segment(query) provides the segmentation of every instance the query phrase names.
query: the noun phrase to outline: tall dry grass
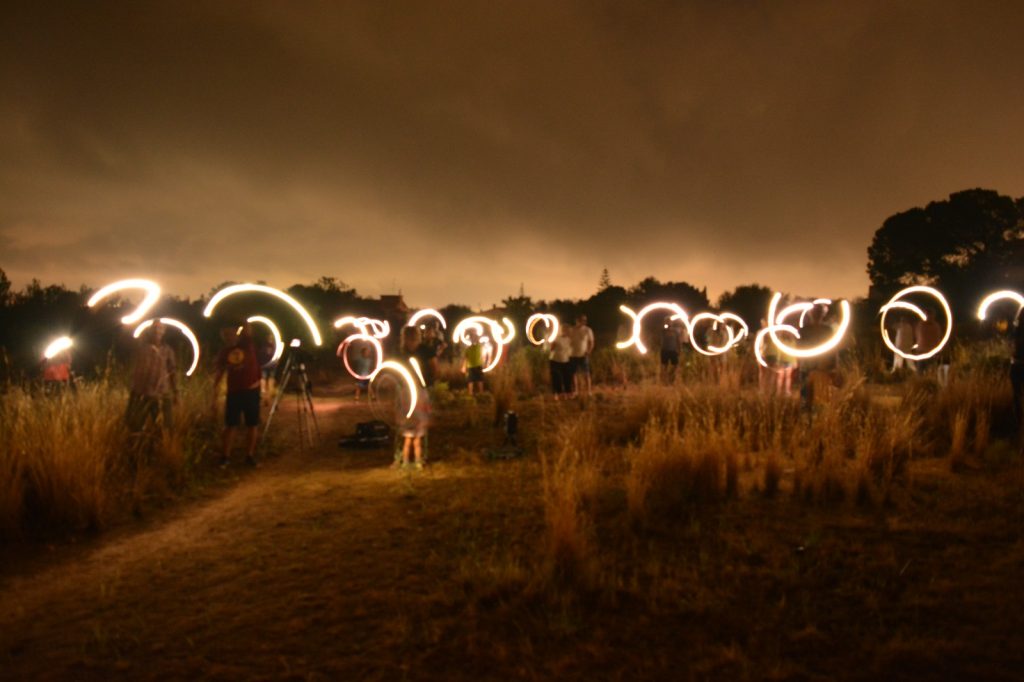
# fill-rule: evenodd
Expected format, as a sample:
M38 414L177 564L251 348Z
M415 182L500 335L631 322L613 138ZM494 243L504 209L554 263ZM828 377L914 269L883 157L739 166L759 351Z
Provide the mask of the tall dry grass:
M23 387L10 387L0 398L0 535L10 538L28 534L97 529L128 510L139 510L149 498L180 487L191 480L207 443L213 436L212 417L208 414L209 385L200 386L201 380L186 385L175 408L173 428L147 431L142 439L129 434L124 420L128 392L118 383L104 380L80 385L76 390L52 395L35 394Z

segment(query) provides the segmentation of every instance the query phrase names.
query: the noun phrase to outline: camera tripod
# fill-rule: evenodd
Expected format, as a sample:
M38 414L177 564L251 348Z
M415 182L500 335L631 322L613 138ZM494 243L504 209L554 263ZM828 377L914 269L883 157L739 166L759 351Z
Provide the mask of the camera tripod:
M317 445L320 439L320 434L311 391L311 383L304 363L296 359L296 353L288 353L285 362L273 401L268 412L263 431L260 440L264 440L282 397L289 387L293 380L299 383L295 387L297 417L300 449L305 449L307 441L311 447Z

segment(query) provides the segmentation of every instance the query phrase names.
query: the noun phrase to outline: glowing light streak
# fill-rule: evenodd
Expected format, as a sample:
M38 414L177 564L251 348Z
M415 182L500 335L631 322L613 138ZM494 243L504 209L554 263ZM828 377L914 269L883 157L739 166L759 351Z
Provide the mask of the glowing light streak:
M275 343L275 349L273 355L263 367L269 367L278 361L281 357L285 348L280 331L276 324L270 319L264 316L255 315L247 318L247 322L261 324L268 328L271 333Z
M546 313L534 313L527 320L525 328L526 337L531 344L536 345L540 345L546 341L552 344L558 336L559 330L559 322L556 316ZM544 323L548 328L548 334L546 338L538 340L533 333L534 329L538 323Z
M383 349L379 340L370 334L364 332L360 332L349 336L340 343L336 353L337 356L341 358L346 369L351 376L361 381L370 380L375 373L383 364ZM350 345L357 341L363 341L370 344L374 349L376 356L376 363L373 370L368 374L364 375L359 374L352 368L348 358L347 350Z
M146 279L125 279L106 285L92 295L87 303L87 307L92 308L111 295L129 289L139 289L146 292L144 298L132 312L120 319L122 323L128 325L133 324L141 320L158 301L161 294L161 288L157 283Z
M257 284L246 283L227 286L216 293L208 303L203 313L204 317L210 318L218 304L226 298L241 293L263 293L274 297L286 303L298 313L308 327L314 342L318 346L322 345L322 338L316 323L306 309L295 299L286 293L272 287Z
M703 355L710 356L716 356L725 353L734 345L735 339L735 334L722 317L713 313L707 312L702 312L694 316L690 321L690 341L693 348ZM699 323L705 320L711 320L714 324L714 329L720 323L724 326L728 335L728 339L725 345L720 347L709 345L706 349L700 346L696 338L696 334L693 333Z
M188 325L176 319L172 318L161 317L159 320L164 325L176 328L184 335L191 345L193 354L191 365L184 375L191 376L197 368L200 355L200 346L197 338L191 329ZM144 331L154 324L155 319L151 318L140 323L133 331L133 338L139 338Z
M65 336L52 340L47 346L44 351L44 357L47 361L52 359L61 353L70 349L73 345L72 338Z
M782 293L776 292L770 301L768 315L768 320L775 320L776 324L770 324L766 329L773 342L780 351L797 358L809 358L824 354L836 348L843 338L851 322L851 309L848 301L840 301L841 319L838 327L829 339L811 348L800 349L785 343L778 337L777 331L781 320L788 316L790 310L803 304L795 304L786 308L783 312L785 316L776 312Z
M749 335L749 328L743 319L734 313L728 312L723 312L718 316L728 324L729 321L735 322L740 328L740 332L735 341L734 345L739 343Z
M764 367L772 369L765 360L761 351L761 346L763 345L765 336L770 333L771 327L765 327L759 331L754 340L754 352L757 363ZM785 332L791 334L800 339L799 331L794 326L782 324L784 325L774 325L777 332Z
M367 317L345 316L334 321L333 326L337 329L347 325L351 325L357 328L361 333L371 335L379 339L387 337L390 333L390 324L385 320L381 320Z
M442 329L447 330L446 320L440 312L434 309L426 308L418 311L411 316L406 326L412 327L417 325L424 317L432 317L438 320Z
M928 359L939 353L945 346L951 335L953 324L952 313L947 301L940 291L930 286L919 285L905 288L896 294L884 305L880 309L881 316L880 321L881 332L884 343L891 351L903 358L916 361ZM939 302L946 316L946 328L943 337L937 346L931 350L923 353L907 353L897 348L890 338L885 325L886 316L890 310L899 308L912 310L917 308L915 312L923 319L927 319L925 313L914 305L906 303L900 300L904 297L915 293L930 295Z
M665 310L673 313L670 320L681 320L690 330L691 326L687 313L678 304L667 302L654 302L641 309L639 313L635 312L626 305L620 305L620 310L633 318L631 337L625 341L616 343L616 348L625 349L634 345L641 354L647 354L647 348L641 339L643 318L652 311L659 310Z
M467 345L472 345L468 334L472 330L480 339L481 343L487 344L489 339L483 335L484 325L490 327L490 335L497 346L491 349L489 364L483 369L483 373L488 373L497 367L501 359L504 346L511 338L506 332L514 335L511 322L507 318L503 318L503 323L481 316L470 316L460 321L453 330L452 337L453 341Z
M1024 308L1024 296L1017 292L1010 290L1002 290L991 293L985 297L979 306L977 313L978 319L985 320L987 313L989 307L996 302L1002 300L1011 300L1017 303L1018 308Z
M409 360L412 367L416 375L419 380L421 385L425 388L426 386L426 382L419 363L415 357L410 357Z
M510 343L515 337L515 332L514 325L510 319L504 316L501 321L505 328L506 334L497 339L503 345Z
M410 372L404 366L397 362L392 360L388 360L381 363L369 378L371 385L381 372L388 370L393 371L401 376L406 383L410 396L410 405L405 418L411 418L415 410L417 403L417 388L415 380Z

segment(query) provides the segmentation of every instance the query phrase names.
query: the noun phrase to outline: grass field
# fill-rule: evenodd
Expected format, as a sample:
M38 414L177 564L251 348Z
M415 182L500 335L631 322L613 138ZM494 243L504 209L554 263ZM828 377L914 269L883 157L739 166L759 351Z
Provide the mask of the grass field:
M727 376L665 387L651 380L559 404L524 391L540 370L525 355L494 380L492 394L471 402L457 391L440 392L430 438L431 465L423 474L390 470L391 451L348 452L334 446L335 439L371 415L366 405L331 396L318 401L325 443L312 451L299 451L289 430L295 425L288 404L279 416L275 454L259 469L217 474L203 461L214 426L199 388L180 408L192 421L180 421L174 447L158 444L140 464L125 469L68 440L31 455L7 456L7 470L68 467L78 455L93 464L36 485L7 531L23 539L5 544L0 600L0 678L414 679L1019 679L1024 657L1024 463L1010 432L1009 387L999 372L982 368L958 374L946 389L926 380L869 385L859 372L848 372L830 400L804 411L797 400L762 395ZM44 434L101 417L94 440L118 437L121 402L82 392L50 404L47 421L10 417L32 399L8 395L2 443L45 442ZM487 456L503 442L495 417L508 408L519 413L524 456L505 462ZM27 510L81 489L73 503L48 513L49 541L31 540L39 529L22 521ZM53 529L109 529L103 534L54 541Z

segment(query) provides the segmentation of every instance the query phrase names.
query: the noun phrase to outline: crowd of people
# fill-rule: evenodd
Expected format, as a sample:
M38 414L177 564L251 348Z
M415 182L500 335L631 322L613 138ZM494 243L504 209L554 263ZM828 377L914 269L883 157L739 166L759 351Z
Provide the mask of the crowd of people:
M273 379L272 345L255 343L249 324L229 324L221 329L222 348L216 357L211 408L216 410L221 383L225 384L224 427L219 456L220 467L229 466L239 432L244 434L244 462L255 466L259 437L261 393L270 393ZM144 443L153 433L172 427L179 391L176 355L164 341L165 327L157 320L140 335L134 350L125 423L135 442ZM402 464L423 467L424 442L430 422L430 390L438 379L440 359L449 349L442 330L435 324L403 328L399 351L404 360L415 365L426 387L419 394L414 413L401 419ZM827 398L835 385L838 351L807 357L795 357L773 343L764 343L763 354L768 367L759 367L759 390L788 397L796 390L807 407ZM595 335L582 314L572 325L562 326L556 336L542 345L548 359L552 397L557 401L588 395L592 389L590 361L595 347ZM944 332L932 310L925 310L924 320L906 313L895 317L891 337L893 345L905 355L920 355L939 346ZM677 320L665 317L660 336L660 363L662 380L672 382L692 358L691 328ZM484 369L489 350L485 339L475 330L468 331L468 342L455 355L465 376L468 396L476 395L485 390ZM1020 309L1014 323L1009 374L1013 390L1014 413L1020 427L1024 408L1024 308ZM809 348L833 337L836 322L830 319L827 305L811 308L794 347ZM948 381L949 355L944 350L925 360L911 360L894 353L891 372L921 373L932 372L941 385ZM42 374L47 390L71 384L71 357L67 350L45 361ZM369 376L374 364L369 347L358 348L351 362L356 374ZM721 330L711 327L701 343L719 347L726 342ZM365 378L355 384L355 397L358 401L368 388Z

